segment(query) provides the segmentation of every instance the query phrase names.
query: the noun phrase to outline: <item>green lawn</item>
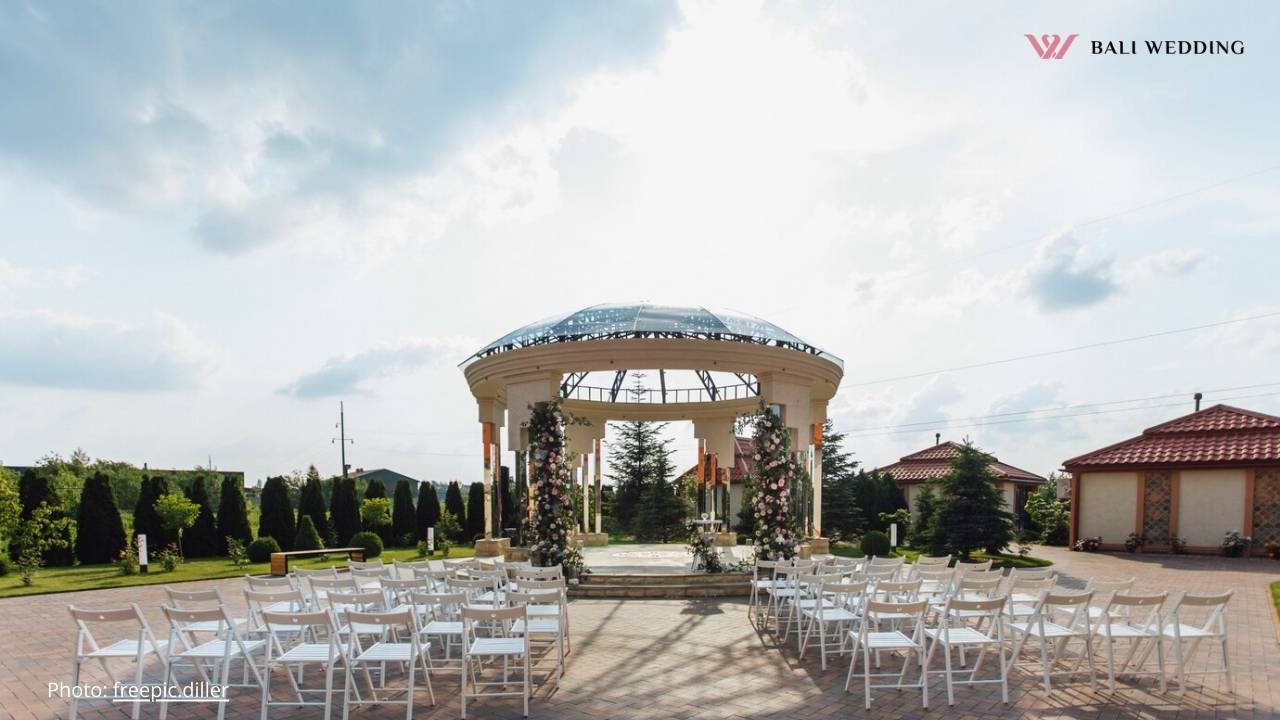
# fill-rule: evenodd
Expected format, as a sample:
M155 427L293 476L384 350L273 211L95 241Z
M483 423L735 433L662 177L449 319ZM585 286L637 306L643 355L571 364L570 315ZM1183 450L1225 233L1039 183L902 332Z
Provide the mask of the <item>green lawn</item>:
M1276 613L1280 617L1280 581L1274 581L1270 586L1271 594Z
M246 574L264 575L269 572L269 563L251 564L245 568L238 568L227 558L189 560L172 572L164 572L158 564L151 564L149 573L123 576L115 565L95 565L43 568L37 573L34 585L24 586L16 569L0 579L0 597L6 597L154 584L169 584L190 581L234 577ZM346 554L336 554L330 556L291 561L291 567L312 569L346 565ZM417 550L407 549L386 549L379 558L389 563L395 560L418 560ZM449 558L470 557L473 553L471 546L453 547ZM433 555L431 559L440 559L440 555Z
M1024 568L1045 567L1051 565L1049 561L1031 556L1022 557L1014 554L1001 554L991 555L984 552L974 552L970 558L975 562L980 562L990 559L994 561L993 568ZM862 557L863 553L856 544L845 542L833 542L832 547L832 554L847 557ZM918 550L912 548L900 547L893 550L894 555L902 557L909 563L914 563L922 553Z

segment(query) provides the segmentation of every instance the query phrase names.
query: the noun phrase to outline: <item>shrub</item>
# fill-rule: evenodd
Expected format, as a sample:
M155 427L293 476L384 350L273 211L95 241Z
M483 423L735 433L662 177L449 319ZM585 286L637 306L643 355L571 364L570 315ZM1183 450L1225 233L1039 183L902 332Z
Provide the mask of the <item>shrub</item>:
M369 531L362 531L352 536L349 545L363 548L364 552L364 560L368 561L381 555L383 548L383 544L381 539L376 533Z
M167 531L176 533L177 543L170 543L166 550L171 547L181 555L182 549L182 541L185 530L193 525L201 512L199 506L192 502L183 494L176 492L172 492L158 498L154 506L155 511L160 519L163 528Z
M1123 545L1128 553L1135 553L1138 549L1144 545L1145 541L1144 537L1138 533L1134 532L1131 532L1126 539Z
M279 544L273 537L265 536L254 540L248 547L248 559L254 563L259 563L268 562L272 553L280 552L281 548Z
M1184 538L1173 536L1170 541L1172 554L1183 555L1188 553L1187 544Z
M302 515L301 520L293 546L295 550L318 550L324 547L319 534L310 515Z
M1025 510L1032 521L1040 530L1040 540L1044 545L1061 546L1068 544L1070 512L1068 504L1057 499L1056 483L1048 481L1029 494L1025 506Z
M321 479L318 471L313 464L308 470L305 483L300 494L298 506L298 524L300 530L303 516L310 516L318 536L322 539L328 538L331 530L325 506Z
M453 531L449 536L451 540L462 543L465 539L465 525L466 510L460 487L457 481L451 481L446 489L445 505L444 509L454 517L455 521ZM438 526L438 533L444 533Z
M1280 559L1280 540L1269 540L1264 543L1264 547L1268 555L1273 559ZM4 574L1 571L0 574Z
M208 490L208 481L204 474L198 474L192 480L187 492L188 499L197 506L198 512L195 522L183 535L182 546L185 555L193 557L211 557L219 554L219 548L217 524Z
M237 568L242 568L247 567L250 563L247 549L245 543L233 537L227 537L225 540L228 550L228 555Z
M460 531L458 518L450 511L446 509L441 512L434 537L438 548L448 543L450 548L455 541Z
M137 573L139 568L136 546L132 543L128 543L118 554L114 562L123 576L131 576Z
M8 576L13 570L14 566L12 561L9 559L8 554L0 553L0 577Z
M169 545L156 556L165 572L174 572L182 562L182 555L176 545Z
M884 533L877 530L873 530L864 534L861 540L860 547L865 556L886 556L890 554L891 548L888 536Z

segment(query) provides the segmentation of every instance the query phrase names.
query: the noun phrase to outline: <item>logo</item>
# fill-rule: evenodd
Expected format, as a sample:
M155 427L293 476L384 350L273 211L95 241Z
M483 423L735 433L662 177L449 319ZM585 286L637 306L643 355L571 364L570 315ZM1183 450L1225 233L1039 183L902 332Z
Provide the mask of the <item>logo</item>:
M1079 35L1074 33L1069 35L1064 39L1059 34L1043 34L1038 37L1032 33L1025 35L1036 53L1042 60L1059 60L1063 58L1072 44Z

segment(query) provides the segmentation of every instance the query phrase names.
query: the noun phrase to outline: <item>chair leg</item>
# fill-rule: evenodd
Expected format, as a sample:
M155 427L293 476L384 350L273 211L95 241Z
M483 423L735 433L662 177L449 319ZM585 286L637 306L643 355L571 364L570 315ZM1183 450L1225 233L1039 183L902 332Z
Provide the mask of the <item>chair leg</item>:
M1221 648L1224 672L1227 682L1227 688L1229 694L1235 695L1234 682L1228 652L1228 641L1224 630L1224 634L1221 641Z
M1040 650L1044 689L1047 694L1051 693L1050 666L1048 656L1046 640L1043 636L1040 636Z
M864 656L863 668L865 707L868 711L871 707L871 684L870 677L871 660L868 646L864 646L863 650Z
M944 663L948 706L954 706L953 671L951 660L950 645L944 646ZM933 647L937 646L939 641L935 639Z
M415 658L411 657L407 665L408 675L408 679L406 701L406 713L405 720L412 720L414 701L414 697L416 670Z
M324 713L324 719L331 717L333 686L333 662L327 663L326 672L325 696Z
M79 701L78 694L75 690L78 686L81 662L78 656L73 659L73 664L71 678L71 685L72 691L69 703L69 716L70 720L78 720L78 705Z
M530 654L530 648L526 646L526 651L524 655L524 668L523 687L522 691L523 695L523 717L528 717L529 713L528 709L530 694L531 667Z
M466 651L466 647L464 643L461 664L461 678L460 682L461 696L461 718L465 720L467 709L467 683L469 671L469 658Z

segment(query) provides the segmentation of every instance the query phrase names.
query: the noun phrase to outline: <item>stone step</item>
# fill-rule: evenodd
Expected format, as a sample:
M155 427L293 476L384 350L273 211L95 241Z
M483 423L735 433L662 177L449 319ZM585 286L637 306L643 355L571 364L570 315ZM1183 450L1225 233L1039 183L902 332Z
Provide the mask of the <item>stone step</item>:
M570 598L660 599L710 598L715 597L747 597L750 592L750 583L728 583L716 584L700 583L702 584L624 585L594 584L573 586L568 591Z
M580 580L580 586L647 586L744 584L749 586L751 578L750 573L728 573L712 574L700 573L678 574L645 574L641 573L629 574L584 573Z

